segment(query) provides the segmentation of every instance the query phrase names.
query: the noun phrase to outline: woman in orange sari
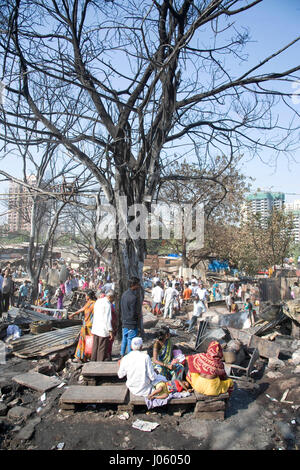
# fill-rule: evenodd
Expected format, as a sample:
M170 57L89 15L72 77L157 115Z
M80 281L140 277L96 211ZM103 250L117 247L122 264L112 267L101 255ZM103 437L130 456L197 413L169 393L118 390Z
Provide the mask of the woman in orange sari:
M187 361L189 370L186 376L187 381L191 384L192 388L199 393L210 396L217 396L226 392L231 393L233 390L234 385L232 379L227 377L222 359L223 357L223 353L221 345L217 341L213 341L208 345L207 353L203 353L187 356Z
M80 333L79 339L75 353L75 362L85 362L91 357L86 355L85 350L85 344L86 336L91 335L91 331L93 319L95 301L97 300L95 293L92 291L88 291L86 294L86 304L79 310L69 315L70 319L79 314L84 312L84 318L82 327Z

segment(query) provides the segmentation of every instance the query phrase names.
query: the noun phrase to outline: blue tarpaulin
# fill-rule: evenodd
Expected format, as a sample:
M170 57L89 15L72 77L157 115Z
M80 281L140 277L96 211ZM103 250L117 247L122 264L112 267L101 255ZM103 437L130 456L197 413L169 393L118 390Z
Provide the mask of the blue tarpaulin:
M227 270L229 269L229 265L227 261L214 260L212 261L211 261L208 267L208 269L209 271L218 272L222 270Z

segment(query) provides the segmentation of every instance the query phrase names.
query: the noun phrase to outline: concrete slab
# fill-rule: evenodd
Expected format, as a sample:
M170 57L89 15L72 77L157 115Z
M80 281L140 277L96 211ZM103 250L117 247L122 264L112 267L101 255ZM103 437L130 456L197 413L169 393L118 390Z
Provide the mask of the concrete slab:
M108 362L104 361L106 362L89 362L85 363L82 369L82 373L83 377L99 377L104 376L102 377L116 376L119 368L118 364L116 361L112 361Z
M69 387L64 393L61 397L61 403L79 404L83 403L96 404L121 404L125 403L128 393L128 388L124 385L100 386L79 386L75 385Z
M61 380L56 377L49 377L45 375L41 374L37 372L30 372L13 377L12 380L24 386L40 392L42 393L55 387L61 384Z

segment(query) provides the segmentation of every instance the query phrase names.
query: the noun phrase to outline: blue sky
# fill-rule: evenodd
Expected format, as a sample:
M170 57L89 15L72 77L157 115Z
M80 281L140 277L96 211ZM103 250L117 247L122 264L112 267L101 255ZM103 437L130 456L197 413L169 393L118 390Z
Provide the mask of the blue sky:
M254 42L248 45L249 59L248 64L253 65L282 47L300 34L300 0L265 0L260 4L239 16L238 25L247 27ZM300 172L300 149L289 159L283 155L275 163L273 159L273 167L262 162L272 160L272 154L265 150L261 153L260 158L248 159L246 154L241 167L243 173L255 179L253 188L261 188L295 194L287 194L286 200L300 199L300 186L299 182ZM298 44L289 51L272 62L278 71L298 65L300 56L300 45ZM12 159L7 164L6 170L19 176L20 167L15 164L16 160ZM281 119L288 121L292 116L283 108L278 108ZM298 107L300 113L300 94Z
M246 12L243 20L242 16L239 24L243 24L249 28L251 36L255 42L248 47L249 52L253 51L249 58L250 63L258 62L264 57L279 49L300 35L300 0L265 0L251 11ZM285 200L290 201L296 199L300 199L300 149L292 155L293 158L288 159L283 155L275 161L273 167L264 163L258 158L248 161L246 155L242 168L244 173L256 179L253 185L255 189L258 187L288 193L297 193L298 195L287 195ZM300 44L298 43L288 52L273 62L280 69L289 68L299 64L300 54ZM283 106L280 110L280 116L287 120L292 117ZM272 154L264 150L261 155L262 161L267 161L272 158ZM300 95L297 100L300 113ZM298 132L298 142L300 136Z

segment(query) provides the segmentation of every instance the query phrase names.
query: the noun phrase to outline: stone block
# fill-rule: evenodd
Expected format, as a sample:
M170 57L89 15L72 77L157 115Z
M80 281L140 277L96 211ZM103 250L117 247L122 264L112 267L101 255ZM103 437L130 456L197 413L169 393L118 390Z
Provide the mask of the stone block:
M224 400L220 400L218 401L208 402L204 402L198 401L196 404L195 408L195 412L206 412L217 411L221 411L225 410L225 402Z
M10 409L7 415L9 419L27 419L33 412L31 409L23 407L24 406L17 406Z
M196 418L202 420L224 420L225 418L225 412L223 411L215 411L213 412L194 412L195 419Z

